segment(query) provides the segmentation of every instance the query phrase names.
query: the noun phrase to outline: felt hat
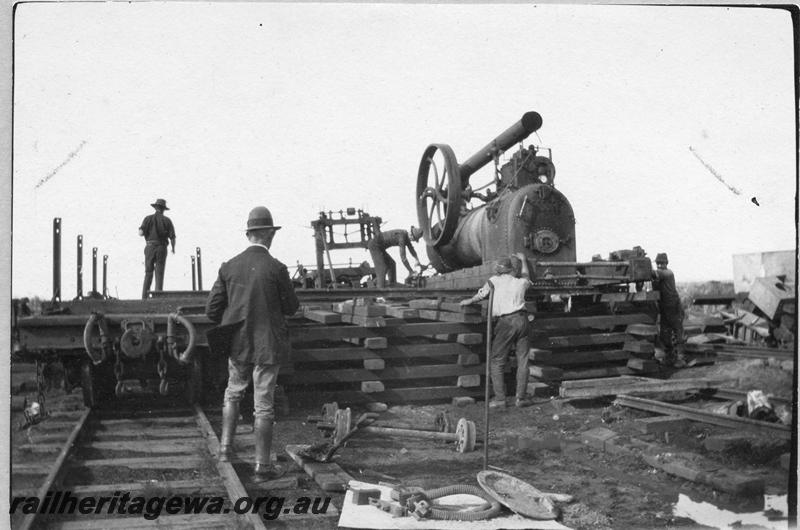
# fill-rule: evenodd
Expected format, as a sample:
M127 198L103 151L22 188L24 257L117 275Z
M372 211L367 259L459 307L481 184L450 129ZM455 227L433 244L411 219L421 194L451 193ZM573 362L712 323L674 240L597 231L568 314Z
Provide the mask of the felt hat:
M411 226L409 232L411 239L416 242L417 241L423 236L423 230L420 228L413 226Z
M164 199L160 198L155 201L155 202L151 204L152 207L161 209L165 210L169 210Z
M274 226L272 216L270 212L266 207L259 206L252 209L248 215L247 226L247 230L266 229L270 228L276 230L282 228L279 226Z
M658 263L663 263L667 264L668 262L668 258L666 253L658 253L655 259L655 261L658 265Z

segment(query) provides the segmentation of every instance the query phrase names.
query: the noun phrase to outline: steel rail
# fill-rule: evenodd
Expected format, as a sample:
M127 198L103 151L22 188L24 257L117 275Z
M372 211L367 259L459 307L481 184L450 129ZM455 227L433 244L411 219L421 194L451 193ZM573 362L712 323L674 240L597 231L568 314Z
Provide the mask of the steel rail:
M221 462L217 459L216 464L216 468L222 480L231 502L235 503L237 499L249 496L237 474L233 466L230 462ZM195 404L194 409L198 427L199 427L205 439L212 458L219 454L220 448L220 443L207 417L199 405ZM266 529L265 523L259 515L251 511L244 515L244 518L252 524L254 530Z
M68 455L73 447L87 420L92 410L87 408L79 418L77 423L70 433L43 484L37 491L37 499L44 499L48 491L58 476ZM27 530L31 528L38 513L34 512L26 515L18 528L20 530ZM13 462L11 469L13 472Z
M744 430L761 434L778 436L785 439L790 439L792 434L791 428L785 425L766 422L745 418L726 416L699 410L690 407L648 399L635 397L627 395L618 395L614 403L632 408L668 415L680 416L692 420L735 429Z

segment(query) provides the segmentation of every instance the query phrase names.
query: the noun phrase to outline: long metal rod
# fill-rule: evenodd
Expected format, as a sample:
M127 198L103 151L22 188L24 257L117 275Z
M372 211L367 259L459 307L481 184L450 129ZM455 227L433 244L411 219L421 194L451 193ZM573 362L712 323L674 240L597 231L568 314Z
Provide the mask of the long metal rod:
M102 266L103 264L102 279L102 294L103 298L108 298L107 279L107 273L108 255L103 255L103 261Z
M785 425L760 421L746 418L726 416L698 410L690 407L619 394L615 402L621 405L642 410L663 414L680 416L693 420L734 429L745 430L762 434L776 435L782 438L791 438L792 429Z
M83 296L83 284L82 280L83 278L82 274L83 270L83 236L78 234L77 239L77 298L82 300Z
M97 264L98 248L93 246L92 251L92 294L97 293Z
M331 282L331 287L335 289L337 287L336 282L335 275L330 254L327 243L327 238L323 237L322 241L323 241L324 250L326 255L329 267Z
M44 499L48 491L51 487L58 476L61 469L77 438L86 422L91 410L87 408L82 414L79 419L62 448L55 462L41 487L38 489L36 497L39 499ZM36 513L29 513L23 520L19 527L19 530L25 530L30 529L36 516ZM13 469L13 463L11 467Z
M53 293L52 302L60 302L61 298L61 218L53 218Z
M202 283L202 277L201 254L201 248L196 246L196 258L197 276L197 280L198 290L203 290Z
M197 290L196 285L196 268L195 257L191 255L191 263L192 285L192 291L193 291Z
M484 430L484 444L483 469L487 470L489 466L489 413L490 409L489 405L490 393L489 387L490 381L490 375L491 347L493 339L492 314L494 295L494 287L490 283L490 292L487 310L486 347L485 374Z

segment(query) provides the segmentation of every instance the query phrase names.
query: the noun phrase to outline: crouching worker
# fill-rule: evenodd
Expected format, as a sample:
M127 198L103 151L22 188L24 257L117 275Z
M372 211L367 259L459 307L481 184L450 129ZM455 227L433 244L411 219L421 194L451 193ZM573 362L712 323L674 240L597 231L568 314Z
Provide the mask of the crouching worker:
M274 419L274 394L280 363L288 360L290 344L284 315L291 315L298 309L299 304L286 266L271 255L269 249L278 226L273 226L272 216L266 207L256 207L250 212L247 224L246 235L250 243L248 248L222 265L206 304L206 315L221 326L208 333L209 343L212 348L212 335L224 336L229 357L228 364L229 379L224 397L220 454L219 461L229 461L232 456L233 440L239 415L239 404L252 377L254 389L255 480L269 480L283 474L281 469L272 467L270 458Z
M524 254L519 253L514 256L498 259L495 268L496 275L491 277L474 297L460 301L461 306L469 305L489 297L491 290L494 289L492 316L494 320L494 334L489 362L492 387L494 391L494 399L489 403L490 408L506 408L506 392L504 378L504 370L511 348L515 349L517 359L516 392L515 406L523 408L532 404L526 397L528 378L528 362L530 321L525 306L525 293L532 284L529 279L529 270ZM518 277L521 270L523 277Z

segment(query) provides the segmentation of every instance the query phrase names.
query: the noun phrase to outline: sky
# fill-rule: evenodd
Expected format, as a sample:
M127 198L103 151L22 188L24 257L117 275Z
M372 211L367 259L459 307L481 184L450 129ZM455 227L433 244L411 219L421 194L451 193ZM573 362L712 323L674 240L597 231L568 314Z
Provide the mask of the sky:
M20 3L15 11L12 296L52 296L52 218L62 218L62 298L76 296L76 236L84 235L84 291L91 288L91 247L109 256L109 295L121 298L139 298L143 273L143 240L136 231L157 197L166 199L177 234L177 251L167 259L165 289L191 289L191 256L202 247L204 288L210 288L220 264L246 247L244 229L250 208L266 205L281 226L271 249L293 271L298 261L312 267L315 261L311 222L322 211L356 207L385 219L385 229L416 225L415 179L422 153L429 143L448 143L462 162L531 109L543 115L543 127L525 142L553 149L557 187L570 201L575 213L578 260L640 244L650 256L667 251L678 281L732 280L732 254L795 249L796 162L792 30L788 11L756 8L485 4L89 3ZM334 263L370 259L367 250L333 252ZM470 178L474 188L493 178L489 166Z

